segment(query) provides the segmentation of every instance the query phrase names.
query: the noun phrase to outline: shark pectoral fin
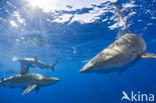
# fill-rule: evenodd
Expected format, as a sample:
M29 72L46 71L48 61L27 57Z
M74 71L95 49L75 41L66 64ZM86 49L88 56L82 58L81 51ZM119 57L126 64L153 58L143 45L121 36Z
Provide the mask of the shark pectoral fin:
M22 64L21 65L21 69L20 74L25 74L29 72L27 68Z
M148 53L149 52L144 52L141 56L141 58L151 58L156 59L156 54Z
M27 94L28 93L33 90L33 89L37 87L37 84L32 84L34 85L29 85L26 89L22 94L23 95Z
M31 65L34 67L38 69L42 69L40 68L35 65Z

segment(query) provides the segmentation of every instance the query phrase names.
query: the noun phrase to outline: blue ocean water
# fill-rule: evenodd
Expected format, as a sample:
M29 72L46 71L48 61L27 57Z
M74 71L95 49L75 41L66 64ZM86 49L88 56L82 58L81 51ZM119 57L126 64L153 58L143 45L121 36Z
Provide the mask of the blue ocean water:
M124 26L124 24L119 20L119 16L113 16L117 14L116 8L113 2L116 0L96 0L80 1L68 0L63 2L63 0L58 1L54 0L45 0L44 2L33 0L0 0L0 52L0 78L4 77L5 78L20 73L20 64L17 59L20 58L32 57L37 56L39 60L43 61L44 63L51 64L57 59L59 59L55 73L48 69L39 70L34 68L30 68L30 72L36 73L59 78L61 82L45 87L41 87L39 92L33 91L23 96L22 93L24 90L20 88L6 88L0 87L0 103L130 103L127 100L121 101L122 95L123 90L128 94L132 92L137 93L156 94L156 60L152 59L140 59L137 63L126 70L119 76L117 72L102 75L96 74L87 74L79 73L79 70L92 58L98 53L105 48L115 40L116 40L119 33ZM125 18L130 12L135 12L135 15L128 20L129 29L134 33L143 37L146 42L148 51L156 54L156 36L155 32L156 28L156 0L119 0L119 11L125 10ZM116 24L118 26L111 26ZM112 13L113 9L115 13ZM11 70L13 72L7 72ZM48 5L45 3L48 2Z

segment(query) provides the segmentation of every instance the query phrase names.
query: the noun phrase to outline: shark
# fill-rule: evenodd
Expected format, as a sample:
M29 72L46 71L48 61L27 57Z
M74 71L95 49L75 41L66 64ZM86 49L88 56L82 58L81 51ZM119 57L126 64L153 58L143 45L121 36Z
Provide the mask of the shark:
M20 73L14 76L12 76L8 78L2 78L1 82L0 80L0 85L4 87L9 86L11 88L12 88L16 87L25 89L23 93L22 94L24 95L28 93L34 89L36 88L36 91L39 91L40 87L51 85L59 81L61 79L56 78L43 75L34 73L29 73L28 69L22 64L21 65Z
M45 69L51 68L52 71L55 71L54 67L55 67L58 62L58 59L51 65L46 64L38 60L37 56L33 57L35 58L21 58L17 60L28 67L26 68L33 67L38 69L42 69L47 68Z
M139 59L140 58L151 58L156 59L156 55L152 53L147 52L146 49L146 44L143 38L140 36L139 35L135 34L128 30L128 28L127 26L125 34L116 40L114 42L104 49L94 57L87 63L86 63L80 71L82 73L90 73L105 74L114 72L118 72L120 76L124 70L125 71L128 67L129 67L136 63Z

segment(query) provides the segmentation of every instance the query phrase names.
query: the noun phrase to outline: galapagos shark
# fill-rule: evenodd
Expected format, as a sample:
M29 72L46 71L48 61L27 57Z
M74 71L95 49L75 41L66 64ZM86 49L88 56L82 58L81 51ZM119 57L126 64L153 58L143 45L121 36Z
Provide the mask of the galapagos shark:
M2 78L2 81L0 81L0 85L4 87L9 86L11 88L17 87L22 88L26 89L25 90L22 94L24 95L28 93L34 89L36 88L36 92L37 90L38 92L40 87L50 85L55 83L59 81L59 79L57 78L47 76L39 74L31 73L30 74L28 70L22 63L21 65L21 69L20 74L18 74L14 76L12 76L8 78Z
M117 72L119 73L119 75L126 69L130 66L134 64L138 59L139 58L152 58L156 59L156 55L148 52L146 52L146 44L143 38L140 36L136 34L134 34L127 29L129 28L126 28L126 33L118 39L111 44L106 48L99 53L93 58L81 69L80 70L81 73L93 73L104 74L108 73Z
M51 68L52 71L55 71L54 67L55 67L58 62L58 58L52 65L45 64L38 60L37 57L36 55L34 58L22 58L17 60L28 67L26 68L32 67L40 69L48 68L46 69Z

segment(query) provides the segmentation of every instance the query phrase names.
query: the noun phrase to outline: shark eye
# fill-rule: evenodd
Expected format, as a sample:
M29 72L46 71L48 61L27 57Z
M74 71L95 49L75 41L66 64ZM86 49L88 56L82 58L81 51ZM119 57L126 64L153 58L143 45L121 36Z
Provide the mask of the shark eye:
M135 49L132 50L130 55L133 57L135 56Z

